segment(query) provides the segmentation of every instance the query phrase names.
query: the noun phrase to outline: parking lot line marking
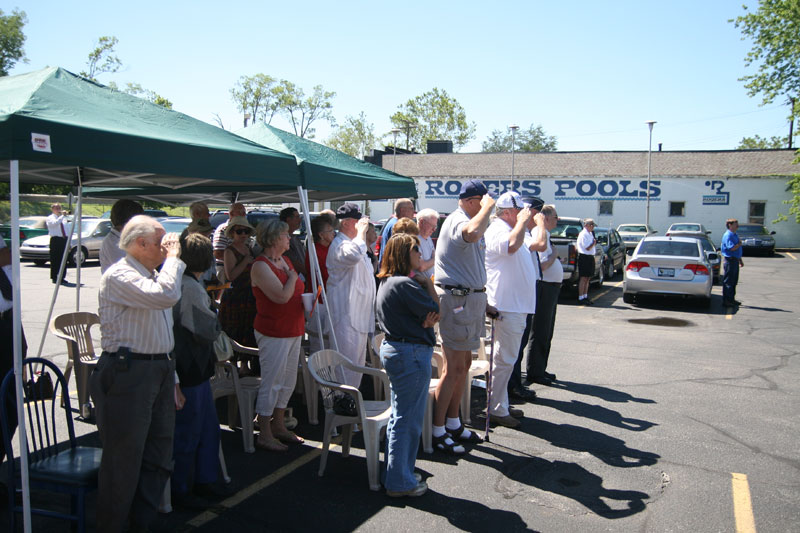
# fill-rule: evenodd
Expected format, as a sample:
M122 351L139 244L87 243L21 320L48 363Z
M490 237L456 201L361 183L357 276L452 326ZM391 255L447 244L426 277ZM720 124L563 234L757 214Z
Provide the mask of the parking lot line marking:
M612 290L619 287L623 284L623 280L615 284L610 288L595 296L594 300L598 299L603 296L607 294Z
M216 505L215 508L205 511L187 522L187 525L194 528L199 527L216 518L222 513L234 507L246 499L250 497L296 470L316 458L321 454L322 446L322 442L314 444L314 449L275 471L269 475L244 488L235 494ZM310 441L305 441L310 444ZM333 448L333 441L331 444Z
M794 260L798 260L797 259L792 253L788 252L786 252L787 255Z
M755 533L756 531L749 486L746 474L737 473L732 473L732 493L736 526L736 533Z
M725 316L726 320L732 320L733 315L731 311L728 311Z

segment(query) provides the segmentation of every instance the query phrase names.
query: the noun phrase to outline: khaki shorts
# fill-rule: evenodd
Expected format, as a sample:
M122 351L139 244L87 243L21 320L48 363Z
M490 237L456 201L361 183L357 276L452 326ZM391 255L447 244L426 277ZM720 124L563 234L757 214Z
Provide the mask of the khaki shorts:
M440 317L439 332L444 346L453 350L471 351L476 350L479 346L480 339L485 335L485 317L487 298L486 292L476 293L471 293L466 296L454 296L449 291L437 286L436 291L439 296ZM464 309L458 311L459 307Z

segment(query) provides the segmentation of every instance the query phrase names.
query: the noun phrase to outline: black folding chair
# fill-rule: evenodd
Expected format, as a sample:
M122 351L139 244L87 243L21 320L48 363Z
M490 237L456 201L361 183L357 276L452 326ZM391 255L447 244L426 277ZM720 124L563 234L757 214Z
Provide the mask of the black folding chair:
M23 374L31 377L30 385L26 383L24 404L28 449L29 485L31 489L71 494L70 514L48 509L30 509L33 514L70 520L80 533L85 530L85 500L87 493L97 487L102 452L100 448L78 446L75 435L69 396L65 379L60 370L50 361L40 358L28 358L23 361ZM15 495L21 484L18 458L15 462L12 440L13 436L8 423L11 417L16 420L16 409L14 376L13 369L4 378L0 387L0 402L3 410L2 423L2 433L8 464L7 473L9 500L10 531L15 531L15 515L22 512L22 505L17 505ZM67 439L62 434L59 442L59 429L63 434L63 424L60 428L57 419L62 416L66 419ZM53 374L52 387L39 385L46 383L42 378L47 371ZM35 365L41 369L40 382L36 382ZM62 407L59 397L63 391L64 406Z

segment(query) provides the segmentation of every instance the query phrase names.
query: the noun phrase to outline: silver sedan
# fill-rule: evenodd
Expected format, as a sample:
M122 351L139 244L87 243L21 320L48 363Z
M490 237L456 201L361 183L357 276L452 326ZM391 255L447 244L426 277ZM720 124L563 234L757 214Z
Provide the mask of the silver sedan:
M647 237L641 241L635 250L626 267L623 286L623 300L627 303L634 303L637 296L644 294L679 295L698 299L705 307L710 303L712 283L712 272L711 267L699 241L694 238L670 237Z

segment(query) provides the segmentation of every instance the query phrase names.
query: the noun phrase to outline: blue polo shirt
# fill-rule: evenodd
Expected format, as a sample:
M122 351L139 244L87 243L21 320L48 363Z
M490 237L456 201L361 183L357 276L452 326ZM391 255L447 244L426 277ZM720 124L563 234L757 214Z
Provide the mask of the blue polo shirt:
M742 247L737 248L736 250L732 250L733 247L741 241L737 234L729 230L727 230L724 234L721 241L720 250L724 257L733 258L742 258Z

